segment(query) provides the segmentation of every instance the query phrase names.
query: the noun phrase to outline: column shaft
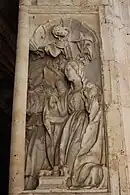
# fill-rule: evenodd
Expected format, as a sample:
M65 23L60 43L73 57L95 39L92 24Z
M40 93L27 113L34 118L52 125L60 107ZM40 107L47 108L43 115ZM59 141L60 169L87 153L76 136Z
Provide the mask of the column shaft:
M24 173L25 151L25 143L26 111L27 92L28 74L28 67L29 45L29 26L28 5L28 0L20 0L19 7L19 17L18 30L17 43L16 60L15 73L14 92L13 103L12 124L11 139L10 160L10 167L9 188L9 194L17 194L24 190Z

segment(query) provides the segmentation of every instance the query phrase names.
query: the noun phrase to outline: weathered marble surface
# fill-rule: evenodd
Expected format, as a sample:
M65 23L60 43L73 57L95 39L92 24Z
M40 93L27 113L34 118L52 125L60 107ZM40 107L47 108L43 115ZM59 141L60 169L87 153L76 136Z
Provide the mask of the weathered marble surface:
M90 190L83 190L85 191L81 190L77 191L76 189L76 191L64 190L43 190L45 191L41 190L37 190L33 191L25 191L19 195L25 195L23 194L28 195L49 195L47 194L54 195L67 195L65 194L74 195L86 195L84 194L90 195L94 195L98 194L103 195L111 195L111 193L109 193L104 190L105 191L101 190L100 189L97 193L97 190L91 190L91 193Z
M14 90L13 103L12 124L11 138L10 159L10 167L9 188L9 194L17 194L24 190L24 186L24 172L25 150L25 131L24 131L26 124L26 110L27 92L28 70L29 47L29 27L28 6L28 1L26 0L20 0L19 19L18 32L16 58L15 75Z
M51 6L49 1L42 1L33 1L29 9L30 21L30 39L32 38L34 30L36 30L39 25L44 25L46 21L54 21L54 23L48 23L50 28L54 25L60 23L61 18L73 18L78 21L85 22L96 34L99 40L98 54L96 59L92 65L89 61L91 56L87 55L87 64L90 70L85 72L89 81L99 86L102 90L102 95L104 99L102 104L104 109L104 115L103 119L105 119L104 127L105 131L105 143L108 143L108 147L105 147L105 150L109 175L108 182L109 180L108 193L104 192L103 194L120 195L130 195L129 187L130 181L130 167L129 163L130 153L129 144L130 142L129 137L129 93L130 89L129 74L129 52L127 53L129 45L128 40L128 22L129 18L128 9L130 6L126 1L115 0L95 1L54 1ZM44 73L37 78L34 73L37 72L41 73L41 67L44 67L46 61L42 60L44 56L48 55L48 60L55 55L55 59L60 53L62 47L62 54L66 55L64 51L67 46L63 47L64 44L57 47L57 42L52 51L52 46L41 48L37 53L37 55L31 55L30 65L34 68L29 74L30 84L33 76L36 79L35 86L41 86L38 90L42 95L42 88L43 74L48 82L52 78L51 86L54 80L57 78L53 75L50 70L46 69L45 68ZM27 127L30 132L36 125L40 132L42 132L43 124L43 116L36 115L31 121L27 121ZM40 144L41 153L39 153L40 158L42 161L44 146L40 143L44 143L45 139L41 139L41 134L39 132L38 142L36 142L37 146ZM31 84L28 92L31 98L31 93L35 92L34 99L39 99L39 103L43 101L44 96L37 96L37 89L36 92ZM37 191L23 192L26 194L51 194L50 190L47 192ZM37 101L33 101L36 103L32 107L32 114L37 106L37 113L43 104L37 104ZM48 171L42 169L43 177L47 174L52 174L52 170ZM21 176L21 184L16 183L15 187L23 188L23 179ZM21 149L21 157L24 156L24 151L22 146ZM66 74L64 82L70 82ZM99 194L98 191L93 192L90 188L91 194ZM42 45L44 40L36 40ZM91 65L96 67L91 73ZM26 146L28 146L29 142L27 138L26 142ZM93 71L95 71L95 76L91 76ZM40 32L44 38L44 34L42 30ZM56 171L58 166L53 166ZM15 168L18 168L18 164L15 164ZM36 50L31 46L31 50ZM55 106L56 101L52 102ZM31 134L26 135L30 138ZM89 194L87 190L84 193ZM52 194L57 194L57 192L53 192ZM32 162L36 165L35 160ZM29 124L33 124L31 128ZM51 149L50 153L54 153ZM65 193L71 194L71 192L67 192ZM36 70L34 65L37 65ZM36 148L33 149L36 153ZM35 155L36 159L39 157ZM33 146L35 145L32 141ZM89 48L89 53L91 53ZM19 140L17 136L17 141ZM44 113L47 111L47 108Z
M99 51L99 41L94 31L86 24L72 18L58 18L60 19L45 22L45 24L38 26L34 32L30 40L30 49L32 52L32 58L30 59L28 96L27 113L29 119L27 122L27 156L26 160L25 185L25 189L34 189L37 187L38 177L40 183L38 188L54 188L58 175L59 177L59 188L63 188L62 184L60 184L60 177L64 180L66 184L65 188L72 188L77 189L88 188L107 189L108 172L106 155L107 139L105 135L103 112L103 99L101 87L100 62ZM47 175L48 187L44 180Z
M65 5L69 6L71 5L76 6L80 6L95 5L99 5L101 1L99 0L92 0L94 1L88 0L64 0L66 1L62 0L53 0L55 1L49 0L32 0L30 1L32 5L51 5L49 6L54 5L61 5L59 6Z

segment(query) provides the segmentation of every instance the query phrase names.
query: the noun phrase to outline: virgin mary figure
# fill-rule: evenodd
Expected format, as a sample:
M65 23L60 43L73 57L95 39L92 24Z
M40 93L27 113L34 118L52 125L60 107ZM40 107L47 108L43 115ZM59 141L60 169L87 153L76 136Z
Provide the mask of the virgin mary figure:
M85 77L84 72L82 68L82 64L79 64L79 62L74 60L69 62L66 66L65 71L66 76L71 85L71 87L68 96L68 108L69 116L67 121L63 128L62 133L60 148L60 163L62 167L67 166L69 173L71 181L70 187L73 188L106 188L107 186L107 172L105 154L104 134L102 113L101 90L95 85L90 83Z

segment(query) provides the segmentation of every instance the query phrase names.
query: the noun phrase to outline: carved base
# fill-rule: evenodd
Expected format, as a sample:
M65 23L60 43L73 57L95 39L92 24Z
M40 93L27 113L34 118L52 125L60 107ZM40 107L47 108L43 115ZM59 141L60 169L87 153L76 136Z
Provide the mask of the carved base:
M62 189L67 189L68 184L67 186L67 184L69 181L70 180L63 176L42 176L40 177L39 178L39 186L37 188L38 190L42 189L40 190L49 189L57 189L55 188Z
M111 195L108 191L107 193L107 189L90 189L92 190L88 189L76 190L58 189L43 189L45 190L41 190L25 191L20 194L21 195L76 195L74 194L79 195Z

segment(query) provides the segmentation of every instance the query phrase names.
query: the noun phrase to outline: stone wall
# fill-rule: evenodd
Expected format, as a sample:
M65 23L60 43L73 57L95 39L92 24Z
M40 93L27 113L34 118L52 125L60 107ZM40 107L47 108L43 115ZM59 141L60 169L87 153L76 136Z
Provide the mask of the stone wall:
M127 119L128 114L129 96L129 81L128 70L127 49L126 41L128 24L129 20L126 2L112 1L114 2L109 3L105 5L105 13L104 24L101 24L103 32L102 37L104 37L103 44L104 52L106 49L106 56L104 53L104 61L107 61L109 69L111 80L111 85L110 87L112 91L110 96L106 93L107 98L109 97L108 101L110 105L108 111L109 109L108 116L108 125L110 128L110 137L115 133L114 139L111 146L109 146L110 154L113 160L111 161L113 167L113 162L117 163L116 167L118 167L117 174L119 174L120 182L119 186L117 186L118 192L120 194L124 193L129 194L129 187L127 188L125 187L130 185L126 182L128 182L128 172L129 166L127 166L129 156L128 155L128 139L129 119ZM112 173L116 176L116 171ZM107 91L108 90L108 86L106 86ZM112 112L114 115L112 118ZM116 120L113 120L114 116ZM113 154L115 149L115 155ZM126 159L126 164L124 163ZM116 194L115 191L112 192ZM115 121L115 125L113 122ZM115 182L113 179L113 183Z
M6 186L4 190L3 189L1 193L8 194L8 186L9 168L10 146L11 122L13 94L14 75L15 59L16 42L17 32L17 16L18 12L17 10L18 6L14 3L17 3L14 1L10 4L11 3L7 0L8 1L1 1L0 4L0 119L0 127L1 125L0 133L1 141L0 156L2 157L2 161L0 163L1 179L2 177L1 184L2 186Z

